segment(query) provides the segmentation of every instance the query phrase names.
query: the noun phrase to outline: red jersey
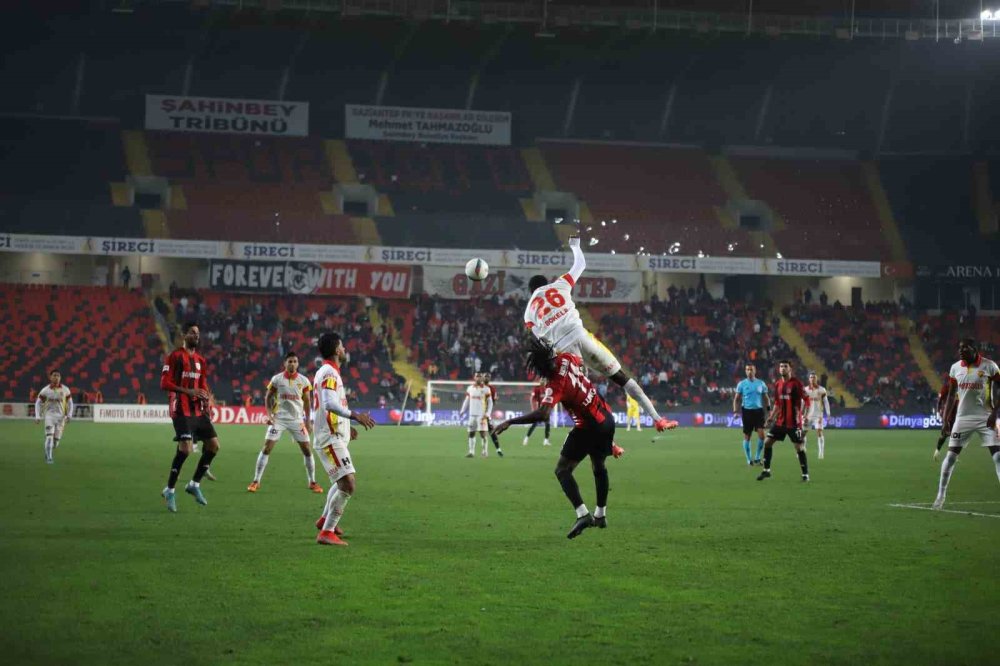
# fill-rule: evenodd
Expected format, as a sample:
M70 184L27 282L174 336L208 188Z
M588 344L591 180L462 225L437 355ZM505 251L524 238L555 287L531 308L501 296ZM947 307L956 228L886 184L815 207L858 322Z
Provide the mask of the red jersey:
M160 386L162 390L168 391L169 401L169 410L171 417L180 416L200 416L207 411L204 401L192 398L178 389L201 389L208 390L207 379L207 364L204 358L196 352L190 352L182 347L175 350L168 356L165 364L162 369Z
M543 391L542 404L552 406L560 402L571 415L577 428L590 424L599 424L612 417L607 404L584 373L581 360L575 355L564 353L556 356L554 360L556 371L554 375L548 378L547 386L541 387Z
M486 384L487 388L489 388L494 406L496 405L497 401L497 389L491 384Z
M541 404L545 393L545 385L537 385L532 390L530 401L531 406L533 410L538 408Z
M802 402L807 399L803 385L798 378L792 377L788 379L778 379L774 388L775 401L778 410L775 425L791 429L801 428L802 423Z

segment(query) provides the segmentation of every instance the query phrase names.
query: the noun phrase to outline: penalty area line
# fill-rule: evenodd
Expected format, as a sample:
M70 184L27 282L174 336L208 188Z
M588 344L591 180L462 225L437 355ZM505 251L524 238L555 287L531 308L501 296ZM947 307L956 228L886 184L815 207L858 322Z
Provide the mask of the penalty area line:
M898 508L913 509L918 510L931 511L937 513L945 513L983 517L996 519L1000 519L1000 514L993 514L962 510L940 509L934 509L929 506L914 504L892 503L887 506Z

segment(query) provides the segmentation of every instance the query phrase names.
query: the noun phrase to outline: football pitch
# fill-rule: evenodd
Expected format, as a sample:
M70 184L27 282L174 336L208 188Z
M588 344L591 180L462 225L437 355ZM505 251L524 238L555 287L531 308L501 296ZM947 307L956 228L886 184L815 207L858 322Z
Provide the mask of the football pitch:
M529 447L521 447L522 428L503 435L505 458L465 459L465 435L457 429L379 427L352 445L359 487L342 520L349 548L317 547L313 525L325 497L307 492L301 456L290 440L279 442L257 495L246 493L264 429L244 426L220 426L221 452L212 468L219 481L203 483L209 506L201 507L179 489L195 470L195 457L187 461L178 490L179 514L168 514L159 498L173 453L170 427L71 423L52 467L43 463L41 428L29 422L3 422L0 467L0 651L6 664L293 664L297 663L448 664L976 664L995 663L1000 650L995 614L1000 602L996 557L1000 546L1000 489L991 459L977 445L964 453L953 476L947 513L924 510L934 495L940 465L931 461L935 432L829 432L826 460L817 461L810 441L811 484L802 484L790 444L777 444L771 480L758 483L745 463L737 432L705 429L676 431L651 444L651 432L617 434L628 454L609 463L611 483L607 530L589 529L573 542L564 538L575 517L552 473L565 429L544 449L537 430ZM575 474L593 510L593 478L585 462Z

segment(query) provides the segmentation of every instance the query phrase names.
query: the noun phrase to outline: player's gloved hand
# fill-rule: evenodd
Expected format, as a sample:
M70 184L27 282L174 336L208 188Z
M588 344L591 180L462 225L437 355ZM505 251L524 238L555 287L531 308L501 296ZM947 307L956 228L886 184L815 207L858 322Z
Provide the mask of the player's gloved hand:
M580 236L571 236L568 240L568 247L580 247L581 241Z
M508 421L504 421L494 427L494 434L498 435L498 436L508 429L510 427L510 423Z

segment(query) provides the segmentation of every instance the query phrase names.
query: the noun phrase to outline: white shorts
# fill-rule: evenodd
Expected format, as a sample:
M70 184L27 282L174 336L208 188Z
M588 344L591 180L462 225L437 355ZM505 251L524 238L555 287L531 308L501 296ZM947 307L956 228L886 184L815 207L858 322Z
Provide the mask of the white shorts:
M275 419L273 425L268 426L266 432L265 440L272 441L279 440L284 432L288 432L296 442L308 444L310 440L309 435L303 421L298 421L287 419Z
M326 438L321 441L317 441L315 448L317 455L331 482L336 482L340 479L350 474L354 474L356 471L352 461L347 442L337 438Z
M610 350L588 331L584 335L580 336L573 342L555 349L556 353L570 353L580 357L587 367L604 375L610 377L621 370L621 364Z
M44 427L46 436L51 436L55 439L61 439L63 433L65 422L65 418L63 415L53 414L47 414L44 418Z
M818 430L822 430L824 425L824 420L822 416L817 416L813 417L808 417L806 420L806 425L807 429Z
M488 430L487 425L487 416L473 416L469 415L467 423L467 429L471 432L485 432Z
M985 423L977 424L966 424L956 423L952 430L948 444L949 447L960 448L964 448L968 443L974 434L979 434L982 447L989 447L1000 446L1000 436L995 429L987 427Z

